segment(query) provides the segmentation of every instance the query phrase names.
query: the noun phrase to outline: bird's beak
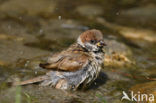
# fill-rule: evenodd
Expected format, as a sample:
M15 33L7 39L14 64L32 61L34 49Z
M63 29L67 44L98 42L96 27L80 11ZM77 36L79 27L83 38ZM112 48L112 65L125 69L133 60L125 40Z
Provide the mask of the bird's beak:
M103 41L101 41L96 44L98 47L102 47L107 46Z

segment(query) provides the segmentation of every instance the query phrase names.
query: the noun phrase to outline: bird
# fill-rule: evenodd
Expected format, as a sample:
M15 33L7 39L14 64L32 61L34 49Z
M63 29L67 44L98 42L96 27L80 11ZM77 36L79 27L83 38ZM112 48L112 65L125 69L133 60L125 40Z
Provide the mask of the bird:
M104 41L102 32L100 30L94 29L90 29L92 30L88 30L80 34L76 42L69 46L70 47L66 49L49 57L45 63L41 63L38 65L44 69L48 69L49 71L44 75L36 77L32 79L20 82L14 83L14 85L25 85L29 84L38 83L39 82L41 86L48 86L53 87L57 89L68 90L76 90L79 88L85 88L89 86L98 76L103 64L105 52L104 53L104 48L106 45Z

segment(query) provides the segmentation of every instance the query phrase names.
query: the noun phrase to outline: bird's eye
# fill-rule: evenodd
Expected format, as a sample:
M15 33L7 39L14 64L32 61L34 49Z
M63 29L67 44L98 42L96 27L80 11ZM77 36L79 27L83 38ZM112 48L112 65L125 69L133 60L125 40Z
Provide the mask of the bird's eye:
M95 40L90 40L90 43L93 43L91 44L95 43Z

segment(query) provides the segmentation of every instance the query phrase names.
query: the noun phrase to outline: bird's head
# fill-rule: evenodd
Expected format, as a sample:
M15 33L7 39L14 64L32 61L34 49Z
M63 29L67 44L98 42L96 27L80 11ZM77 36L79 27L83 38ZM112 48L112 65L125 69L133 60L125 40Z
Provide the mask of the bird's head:
M79 36L77 41L79 45L80 45L87 50L91 52L97 52L102 51L103 47L106 46L106 45L103 40L103 35L99 30L93 29L91 30L89 30L84 32Z

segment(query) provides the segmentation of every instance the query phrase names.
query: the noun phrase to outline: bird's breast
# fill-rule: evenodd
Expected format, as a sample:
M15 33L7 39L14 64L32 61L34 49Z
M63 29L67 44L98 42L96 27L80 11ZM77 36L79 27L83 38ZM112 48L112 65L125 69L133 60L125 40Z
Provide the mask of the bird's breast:
M96 79L99 74L100 70L101 70L101 66L103 62L104 55L102 54L94 54L93 58L91 59L88 67L88 71L87 75L88 73L88 78L89 78L87 82L89 83L90 82Z
M96 79L101 69L101 61L95 60L91 62L90 71L91 76L92 74L93 80L95 77Z

